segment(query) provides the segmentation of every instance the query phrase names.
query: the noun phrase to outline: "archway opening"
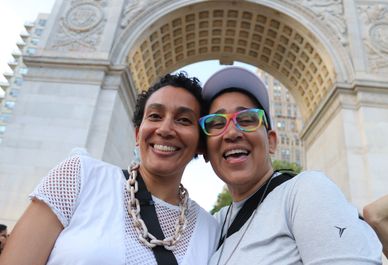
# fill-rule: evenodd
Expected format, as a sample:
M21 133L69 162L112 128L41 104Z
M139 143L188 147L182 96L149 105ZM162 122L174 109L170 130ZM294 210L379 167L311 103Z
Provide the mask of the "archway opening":
M137 89L146 89L157 77L186 65L196 62L214 59L219 60L221 64L231 64L235 61L239 61L253 65L268 72L286 86L294 97L300 108L302 116L305 121L311 117L327 95L334 87L336 76L334 65L322 43L304 26L299 22L291 17L278 11L265 6L244 1L238 2L228 1L221 4L215 1L194 4L177 9L155 21L144 31L131 48L128 57L128 63L135 85Z

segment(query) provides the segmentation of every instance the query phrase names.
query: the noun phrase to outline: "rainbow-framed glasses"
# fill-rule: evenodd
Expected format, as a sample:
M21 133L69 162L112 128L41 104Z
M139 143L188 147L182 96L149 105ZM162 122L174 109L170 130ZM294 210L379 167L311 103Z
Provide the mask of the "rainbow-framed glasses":
M229 124L232 119L237 129L246 132L251 132L255 131L262 125L263 121L266 128L268 128L268 123L265 114L264 110L256 108L247 109L229 114L221 114L217 113L204 116L199 119L199 123L204 133L208 136L215 136L222 135L226 130Z

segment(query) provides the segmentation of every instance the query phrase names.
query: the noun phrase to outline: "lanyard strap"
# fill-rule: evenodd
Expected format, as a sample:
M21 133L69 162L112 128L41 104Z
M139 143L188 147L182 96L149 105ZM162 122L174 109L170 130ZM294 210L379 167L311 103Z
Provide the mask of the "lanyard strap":
M152 197L139 173L136 179L138 183L138 191L134 196L140 201L140 214L150 233L154 235L156 238L161 240L165 238L165 237L159 223L154 204ZM176 265L178 264L176 258L171 250L168 250L162 246L157 245L152 250L158 265L167 264ZM129 175L127 170L123 170L124 176L128 181Z
M254 211L264 200L268 194L278 186L287 181L295 176L295 174L290 172L284 172L280 175L275 177L273 175L263 184L261 188L257 191L245 202L240 210L229 227L227 231L226 235L222 235L225 222L227 218L228 213L226 214L224 223L222 228L221 235L217 249L218 250L225 240L227 238L236 232L240 230L240 229L247 221L251 216Z

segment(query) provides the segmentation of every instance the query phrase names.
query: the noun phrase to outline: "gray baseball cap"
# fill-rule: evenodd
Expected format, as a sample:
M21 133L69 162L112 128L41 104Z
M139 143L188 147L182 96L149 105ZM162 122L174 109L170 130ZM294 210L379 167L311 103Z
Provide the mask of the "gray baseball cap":
M223 91L228 89L233 88L244 91L253 96L261 105L266 115L268 123L269 129L273 128L272 127L270 116L270 112L268 92L266 87L260 79L258 75L244 68L236 66L230 66L222 69L213 74L206 82L203 87L202 94L204 100L209 104L213 101L213 99Z

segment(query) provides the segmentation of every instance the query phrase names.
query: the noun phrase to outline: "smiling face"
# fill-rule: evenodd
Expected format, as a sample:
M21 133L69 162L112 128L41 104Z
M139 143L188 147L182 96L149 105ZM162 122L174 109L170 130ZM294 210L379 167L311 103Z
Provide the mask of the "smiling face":
M238 129L232 121L223 135L207 137L207 154L213 168L216 173L227 185L235 201L239 201L254 193L272 174L272 166L270 158L270 154L274 153L276 149L276 132L269 130L268 133L264 125L252 132L244 132ZM209 113L232 113L246 109L259 107L246 95L239 92L226 92L215 98L210 107Z
M199 126L197 121L200 115L200 106L198 102L192 94L182 88L170 86L165 86L152 94L147 101L145 106L143 118L139 128L136 129L136 142L139 146L140 150L141 164L140 168L142 175L178 178L180 179L186 166L193 157L197 150L199 139Z

